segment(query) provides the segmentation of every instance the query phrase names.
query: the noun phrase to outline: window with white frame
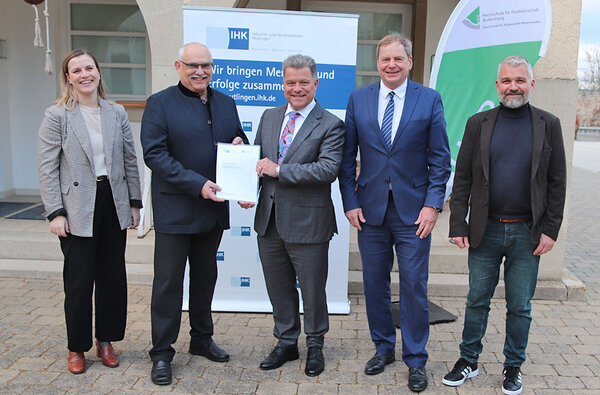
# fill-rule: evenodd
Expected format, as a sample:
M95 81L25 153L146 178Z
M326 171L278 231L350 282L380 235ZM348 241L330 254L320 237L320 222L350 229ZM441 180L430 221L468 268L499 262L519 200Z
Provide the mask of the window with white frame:
M70 49L84 48L92 52L97 58L100 65L105 86L109 97L114 100L145 100L149 89L149 63L147 35L142 15L135 1L121 0L111 0L107 1L73 0L68 3Z
M376 63L376 48L379 40L390 33L400 33L407 37L411 38L412 5L406 4L375 2L312 1L306 0L302 2L302 9L308 11L359 14L358 25L356 72L356 88L361 87L379 81Z

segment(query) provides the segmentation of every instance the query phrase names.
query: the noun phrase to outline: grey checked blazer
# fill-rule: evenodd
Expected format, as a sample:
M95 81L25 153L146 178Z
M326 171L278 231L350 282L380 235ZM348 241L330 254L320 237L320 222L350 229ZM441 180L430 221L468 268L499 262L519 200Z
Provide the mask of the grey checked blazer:
M82 237L92 237L94 206L96 191L96 183L92 149L85 123L78 104L71 112L58 104L47 109L39 131L38 168L41 195L46 211L42 214L47 217L61 208L66 209L70 233ZM104 148L109 179L121 229L125 229L131 225L130 200L141 200L140 183L133 138L127 116L123 106L100 99L100 109Z
M280 238L286 242L303 244L320 243L329 241L337 231L333 202L331 198L331 185L337 177L341 163L344 140L344 124L339 118L324 109L317 103L297 132L280 167L279 178L263 177L254 224L257 234L261 236L265 234L273 208L275 206L275 222ZM287 104L266 110L262 116L254 144L261 146L261 157L277 162L279 139L280 132Z

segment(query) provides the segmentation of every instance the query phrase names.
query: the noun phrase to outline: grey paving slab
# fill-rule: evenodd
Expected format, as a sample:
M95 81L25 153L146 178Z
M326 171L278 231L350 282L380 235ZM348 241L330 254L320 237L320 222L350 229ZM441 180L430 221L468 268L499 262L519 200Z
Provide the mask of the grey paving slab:
M173 364L174 382L171 386L157 387L149 379L151 365L147 353L151 345L149 304L150 284L133 284L129 286L129 303L128 328L124 341L115 343L122 365L113 369L105 368L93 352L86 353L88 370L82 375L71 375L66 368L67 353L64 323L62 283L60 277L36 278L11 271L0 271L0 394L77 394L81 393L158 394L222 393L229 394L257 393L262 394L407 394L407 368L400 360L388 366L384 373L375 377L363 374L364 364L375 352L369 336L363 296L351 294L352 312L346 316L332 316L324 348L326 369L319 377L307 377L304 373L306 350L304 339L300 341L300 358L268 373L259 369L258 365L276 343L272 337L272 318L270 314L215 313L215 340L232 354L228 363L216 363L187 353L189 324L186 314L182 318L182 329L175 347L178 351ZM600 249L599 170L600 147L576 144L576 151L584 152L585 158L576 162L581 166L572 168L570 181L569 216L566 249L566 267L586 284L585 298L580 301L551 301L535 300L527 360L523 366L524 394L600 394ZM488 329L480 362L480 375L458 388L445 387L440 380L457 359L464 315L464 297L439 297L431 300L459 317L455 323L432 325L429 345L430 357L428 365L429 389L424 393L447 394L501 394L504 329L504 302L498 298L492 302Z

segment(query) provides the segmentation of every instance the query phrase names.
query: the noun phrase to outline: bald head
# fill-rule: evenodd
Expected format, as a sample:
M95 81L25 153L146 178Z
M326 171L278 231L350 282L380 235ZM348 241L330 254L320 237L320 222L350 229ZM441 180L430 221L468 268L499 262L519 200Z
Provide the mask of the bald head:
M199 94L203 99L207 99L207 89L212 77L212 57L208 48L204 44L194 42L187 44L179 50L179 58L175 63L175 67L179 75L181 83L188 89Z
M183 58L185 54L187 48L188 49L192 51L195 50L203 49L207 51L211 57L212 58L210 51L204 44L196 42L191 42L186 44L178 50L178 59L183 59Z

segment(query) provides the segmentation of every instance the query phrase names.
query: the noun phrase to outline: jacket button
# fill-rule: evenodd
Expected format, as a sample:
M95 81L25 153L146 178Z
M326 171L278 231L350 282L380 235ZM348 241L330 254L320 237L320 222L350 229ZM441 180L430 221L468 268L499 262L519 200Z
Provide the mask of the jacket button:
M390 180L386 179L385 182L385 184L389 184L390 182Z
M73 184L74 186L78 186L80 184L78 182L74 182Z
M126 180L126 178L127 177L123 176L123 180Z
M489 204L487 202L483 202L483 205L486 206Z
M388 153L388 158L390 159L393 157L389 154Z
M213 123L211 122L213 121L209 120L207 122L209 125Z

